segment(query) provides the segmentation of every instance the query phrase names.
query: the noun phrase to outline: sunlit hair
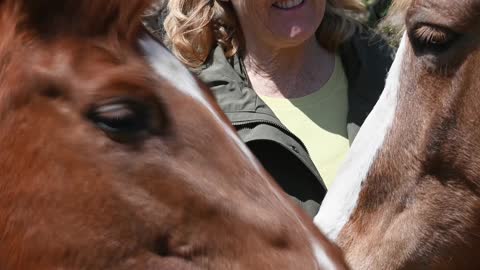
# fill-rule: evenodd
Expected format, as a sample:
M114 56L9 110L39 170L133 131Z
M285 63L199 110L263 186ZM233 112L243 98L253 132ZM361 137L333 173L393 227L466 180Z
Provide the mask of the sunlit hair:
M196 68L204 64L214 47L218 44L222 47L227 58L244 51L244 39L231 3L218 0L168 0L168 7L169 11L164 23L166 33L165 42L182 62L188 66ZM358 25L355 21L346 15L346 13L363 11L365 6L358 0L327 0L325 16L316 34L319 41L323 47L330 51L334 51L347 39L354 33Z
M389 10L389 15L400 14L404 15L404 14L409 6L411 5L412 1L413 0L393 0L392 3L392 4Z
M405 16L408 8L412 2L412 0L393 0L388 12L387 16L384 17L380 23L379 26L380 31L386 34L385 37L388 39L389 43L395 47L398 47L401 38L405 29Z

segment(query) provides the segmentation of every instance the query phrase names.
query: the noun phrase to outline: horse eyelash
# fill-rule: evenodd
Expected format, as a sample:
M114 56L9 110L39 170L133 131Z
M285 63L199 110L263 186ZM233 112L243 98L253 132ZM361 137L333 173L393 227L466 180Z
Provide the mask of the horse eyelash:
M444 44L450 40L452 35L445 30L437 27L428 26L424 25L414 30L414 34L417 39L423 44L439 45Z

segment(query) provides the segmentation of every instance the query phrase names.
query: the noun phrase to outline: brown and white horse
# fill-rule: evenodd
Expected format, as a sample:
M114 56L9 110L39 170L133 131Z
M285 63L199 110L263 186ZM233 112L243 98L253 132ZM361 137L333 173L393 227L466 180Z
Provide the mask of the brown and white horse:
M151 1L101 0L1 0L0 5L0 270L37 269L175 269L179 270L270 269L346 269L339 252L321 235L312 222L297 210L264 172L241 143L208 94L180 63L141 29L140 16Z
M385 90L376 106L359 133L349 156L332 188L327 195L315 221L327 235L341 246L352 269L480 269L480 167L480 0L399 0L394 5L404 11L406 31L388 77Z

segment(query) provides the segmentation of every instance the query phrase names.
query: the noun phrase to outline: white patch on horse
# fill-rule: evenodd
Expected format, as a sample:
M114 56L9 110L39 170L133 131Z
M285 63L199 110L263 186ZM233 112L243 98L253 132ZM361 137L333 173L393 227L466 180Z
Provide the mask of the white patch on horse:
M178 89L192 97L210 109L212 108L200 88L197 82L186 67L185 67L166 49L153 39L149 37L140 40L139 42L143 49L150 64L160 76Z
M332 186L325 198L317 215L314 219L315 224L332 240L336 239L344 226L349 220L356 206L361 189L362 182L364 181L370 168L374 161L379 150L383 144L387 133L390 129L394 119L397 103L397 98L400 81L400 73L406 48L406 36L404 35L396 56L391 68L387 77L385 88L379 100L361 128Z
M209 101L193 76L185 66L181 64L179 60L155 40L148 36L147 36L139 40L140 46L142 47L148 61L155 71L164 79L181 91L192 97L195 100L199 102L210 111L212 115L236 144L245 155L251 162L251 164L256 164L256 170L263 173L263 169L260 166L251 152L235 133L232 128L227 125L219 116Z
M325 251L325 249L321 247L319 243L315 240L313 241L312 242L312 247L316 261L318 269L327 270L333 269L337 269L336 265L335 264Z
M159 75L181 91L187 94L209 109L209 110L239 147L250 160L252 164L256 164L256 168L259 174L264 174L264 169L258 165L258 162L251 152L227 124L221 119L213 108L208 100L204 95L197 82L189 71L167 50L150 37L147 37L139 41L143 49L150 64ZM290 213L297 218L298 223L305 231L305 233L310 234L312 250L315 256L316 262L320 269L336 269L334 264L323 250L320 244L306 227L300 219L293 207L285 200L285 196L279 193L279 189L274 187L271 182L266 181L273 193ZM146 195L139 192L136 196L141 196L146 197Z

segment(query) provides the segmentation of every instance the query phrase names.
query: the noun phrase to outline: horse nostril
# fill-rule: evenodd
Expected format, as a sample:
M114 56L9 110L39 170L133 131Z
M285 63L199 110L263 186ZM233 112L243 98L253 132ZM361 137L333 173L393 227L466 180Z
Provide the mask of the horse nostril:
M271 240L271 245L276 248L281 249L288 249L290 245L288 238L284 237L276 237Z
M204 254L204 250L197 245L193 245L186 241L182 241L174 240L173 239L172 235L168 235L157 238L153 245L152 253L153 253L161 257L178 258L183 260L190 261L195 257L200 256Z
M170 255L169 248L169 237L167 236L163 236L159 238L154 242L154 243L152 252L158 255L158 256L165 257Z
M48 98L53 99L59 98L61 96L61 92L58 88L53 86L49 86L49 87L44 88L40 90L40 95L41 95Z

